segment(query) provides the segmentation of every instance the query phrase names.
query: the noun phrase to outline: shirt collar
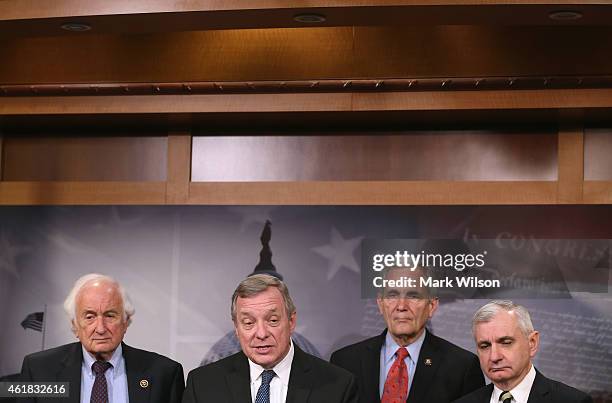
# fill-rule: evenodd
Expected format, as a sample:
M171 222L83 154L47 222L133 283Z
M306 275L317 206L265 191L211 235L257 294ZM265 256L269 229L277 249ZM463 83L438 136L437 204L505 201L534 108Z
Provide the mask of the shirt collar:
M82 344L83 363L86 369L88 375L93 376L92 365L96 361L94 357L85 349ZM113 353L109 361L113 366L108 370L111 371L120 367L120 363L122 359L122 347L121 342Z
M384 356L385 364L387 364L395 359L395 354L400 347L395 341L388 330L385 337ZM417 362L420 352L422 346L425 339L426 329L415 341L407 346L406 347L409 353L409 358L413 364Z
M513 397L514 401L518 403L526 403L528 399L531 389L535 379L536 373L534 366L530 363L531 367L527 374L515 388L511 389L510 392ZM500 395L504 392L501 389L494 385L493 396L493 400L498 403Z
M288 386L291 368L292 363L294 355L294 346L292 341L290 338L290 348L288 352L285 356L277 365L272 368L276 375L285 386ZM250 376L251 382L255 382L261 375L265 369L261 366L253 362L249 359L248 359L250 371Z

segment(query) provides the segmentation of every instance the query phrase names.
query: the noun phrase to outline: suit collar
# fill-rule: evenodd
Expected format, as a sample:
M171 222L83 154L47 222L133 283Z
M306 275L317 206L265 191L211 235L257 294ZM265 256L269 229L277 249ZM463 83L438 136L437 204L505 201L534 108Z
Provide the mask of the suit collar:
M407 402L417 402L426 401L425 397L429 389L429 385L433 384L434 378L442 358L440 354L437 338L425 329L426 334L420 351Z
M80 403L81 381L81 370L83 358L81 343L77 342L70 345L67 353L61 363L57 376L57 380L68 381L70 386L69 395L67 402L72 403Z
M294 343L295 350L292 364L286 401L294 403L306 403L314 385L314 381L311 366L310 357L305 353Z
M232 366L226 376L227 387L231 394L233 403L251 402L250 381L250 372L248 363L248 359L244 353L241 351L234 355L233 358Z
M152 383L156 381L148 373L149 362L145 360L141 351L122 343L123 356L125 361L127 378L129 399L130 403L147 403L150 399L150 392L152 387Z
M536 376L533 383L529 396L528 403L538 403L542 402L547 401L547 396L550 391L550 385L547 378L543 376L540 372L536 370Z
M386 337L387 329L385 329L381 334L368 340L367 341L365 347L366 352L363 354L361 362L363 378L361 381L361 386L363 389L363 400L368 402L379 403L380 401L380 394L379 390L380 386L380 354Z

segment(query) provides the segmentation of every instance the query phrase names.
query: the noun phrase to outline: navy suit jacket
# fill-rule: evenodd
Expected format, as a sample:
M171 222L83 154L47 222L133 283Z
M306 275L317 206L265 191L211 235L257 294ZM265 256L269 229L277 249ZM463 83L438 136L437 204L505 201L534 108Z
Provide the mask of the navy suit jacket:
M168 358L158 354L138 349L122 344L122 349L126 367L129 403L180 403L184 389L184 378L182 366L178 363ZM81 370L83 357L81 343L77 342L28 355L24 358L21 374L21 381L36 381L69 382L69 398L42 398L18 399L19 403L80 403ZM144 383L140 381L148 381L145 388Z
M474 390L484 386L484 379L477 357L472 353L457 346L426 331L425 338L420 353L407 401L409 403L448 403ZM386 329L382 334L355 344L343 348L333 353L330 361L335 364L352 372L356 377L359 390L359 403L380 403L379 381L380 375L380 354L386 335Z
M593 401L590 396L576 389L562 383L546 378L539 372L537 372L527 403L592 403ZM489 384L460 399L457 400L453 403L489 403L493 389L493 384Z
M304 352L294 343L294 355L290 375L286 403L357 403L357 388L352 375L348 372L316 357ZM183 403L202 403L206 402L223 403L250 403L252 400L250 388L250 371L247 357L242 351L221 360L193 370L189 373Z

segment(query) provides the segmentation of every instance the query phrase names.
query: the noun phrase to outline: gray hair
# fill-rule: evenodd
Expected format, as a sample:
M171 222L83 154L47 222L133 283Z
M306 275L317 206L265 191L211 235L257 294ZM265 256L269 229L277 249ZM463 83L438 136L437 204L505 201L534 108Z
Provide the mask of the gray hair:
M131 319L135 312L135 309L128 294L121 284L116 280L109 276L96 273L89 273L77 279L65 300L63 305L65 311L70 318L71 322L75 320L77 312L76 311L76 300L79 293L83 287L93 282L98 281L110 283L116 286L122 300L124 315L124 319L128 325L131 323Z
M236 303L238 297L246 298L255 296L265 291L270 287L274 287L278 289L283 298L288 318L297 311L289 293L288 289L283 281L273 276L266 274L255 274L257 275L252 275L241 281L233 293L231 307L231 316L233 321L236 322Z
M483 306L474 313L472 324L472 331L475 336L475 329L477 324L490 322L496 314L502 311L510 312L514 312L516 316L519 328L525 336L529 336L534 330L534 328L529 313L525 307L514 303L513 301L507 300L493 300Z

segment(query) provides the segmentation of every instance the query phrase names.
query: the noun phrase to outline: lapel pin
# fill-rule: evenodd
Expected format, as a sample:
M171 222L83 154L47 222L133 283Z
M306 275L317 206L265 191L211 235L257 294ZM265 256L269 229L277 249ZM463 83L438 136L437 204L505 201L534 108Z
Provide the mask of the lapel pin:
M432 364L432 360L429 358L427 358L424 360L424 364L427 366L431 366Z
M141 388L147 388L149 385L149 381L145 379L139 381L141 382L139 383Z

